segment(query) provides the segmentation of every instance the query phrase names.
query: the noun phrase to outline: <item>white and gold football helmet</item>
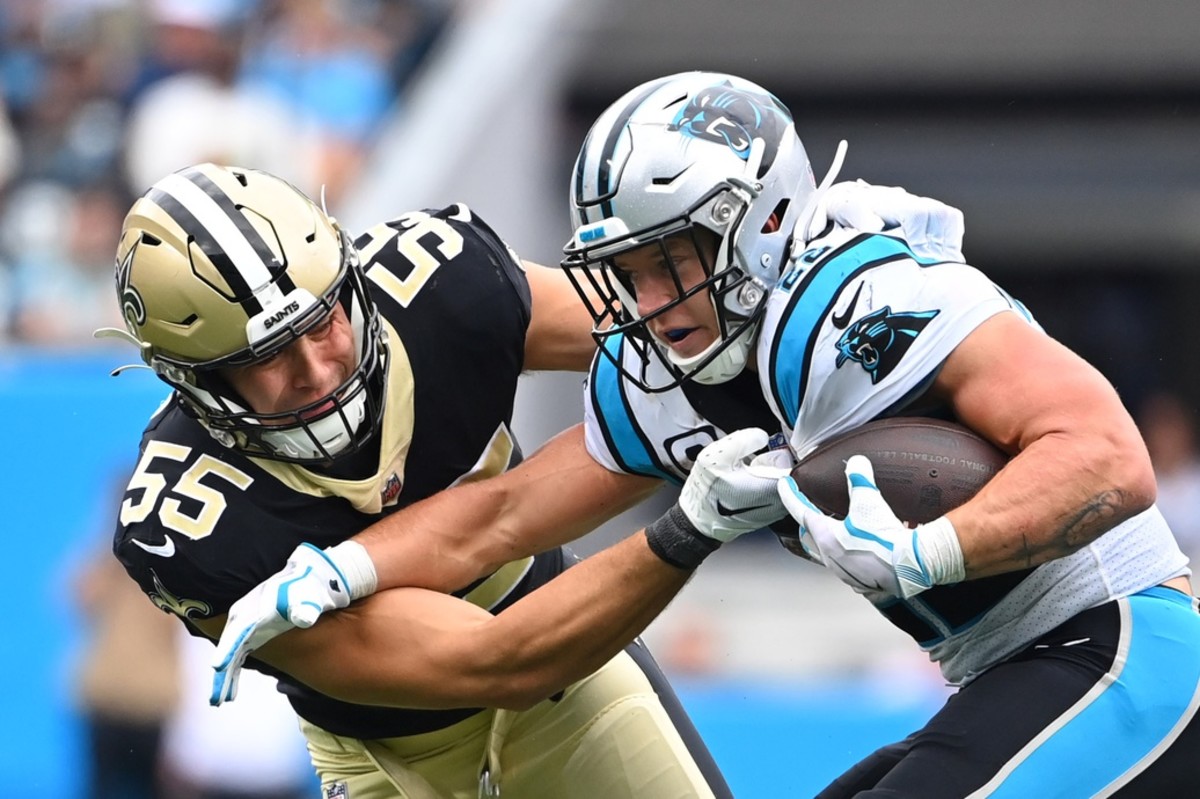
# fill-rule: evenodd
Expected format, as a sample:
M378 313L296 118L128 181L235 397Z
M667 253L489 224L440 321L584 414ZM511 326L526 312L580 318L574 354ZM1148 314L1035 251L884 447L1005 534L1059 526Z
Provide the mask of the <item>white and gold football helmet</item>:
M631 90L604 111L589 131L576 161L570 192L575 233L564 249L563 266L593 313L595 339L626 377L647 391L666 391L689 379L702 383L724 383L740 373L747 360L768 293L781 275L797 220L816 188L810 164L787 107L766 90L745 79L721 73L689 72L652 80ZM654 243L664 248L664 263L671 264L664 240L679 234L695 235L702 230L711 231L719 242L715 259L705 265L708 278L675 301L639 318L634 290L611 265L614 256ZM706 289L713 302L721 334L706 350L685 359L654 338L646 321ZM666 367L671 380L650 385L644 367L639 375L626 368L606 341L621 334L645 364L657 357Z
M298 463L321 464L361 447L378 427L383 411L387 348L377 309L369 297L357 249L333 219L292 185L274 176L255 170L204 164L177 171L157 183L135 202L125 219L116 258L116 290L127 330L116 333L138 344L143 361L178 392L184 406L220 443L255 456ZM221 375L221 370L270 358L326 319L340 302L353 328L358 362L351 376L330 395L286 413L256 414Z

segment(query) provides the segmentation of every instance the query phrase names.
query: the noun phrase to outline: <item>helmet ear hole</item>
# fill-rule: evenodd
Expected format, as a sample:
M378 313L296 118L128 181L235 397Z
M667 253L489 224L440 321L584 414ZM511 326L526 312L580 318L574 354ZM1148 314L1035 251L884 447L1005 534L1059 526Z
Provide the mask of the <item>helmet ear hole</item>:
M790 198L783 198L776 206L766 219L760 233L773 233L779 230L783 219L786 218L787 211L791 202Z

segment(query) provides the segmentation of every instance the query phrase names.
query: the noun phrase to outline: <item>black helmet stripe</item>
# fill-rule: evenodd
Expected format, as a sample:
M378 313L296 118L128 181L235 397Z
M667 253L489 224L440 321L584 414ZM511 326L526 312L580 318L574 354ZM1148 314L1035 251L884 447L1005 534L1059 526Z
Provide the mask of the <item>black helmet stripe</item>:
M608 136L599 152L597 162L585 163L582 153L591 153L590 142L585 141L577 167L575 177L575 199L579 214L581 224L587 224L587 207L602 202L601 218L606 218L612 215L611 198L615 195L617 190L611 170L617 143L628 121L646 98L667 80L663 79L649 84L629 101L608 128ZM597 169L597 196L593 198L584 197L584 177L588 169Z
M270 270L274 264L273 272L278 271L277 285L284 294L294 291L295 286L289 274L285 271L286 263L280 264L257 230L240 210L229 195L207 175L197 170L187 170L186 174L205 191L205 192L234 223Z
M174 174L149 191L146 197L159 205L173 218L209 259L232 291L234 300L241 304L249 317L261 312L262 304L254 293L270 285L285 294L295 289L295 284L261 236L225 191L199 169L189 169Z

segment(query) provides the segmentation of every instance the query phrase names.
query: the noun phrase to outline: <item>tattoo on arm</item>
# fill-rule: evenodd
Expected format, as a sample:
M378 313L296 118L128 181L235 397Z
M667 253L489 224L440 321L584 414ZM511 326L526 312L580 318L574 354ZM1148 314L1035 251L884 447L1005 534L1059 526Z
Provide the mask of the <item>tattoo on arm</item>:
M1049 548L1061 551L1060 557L1071 553L1095 539L1100 531L1108 529L1122 518L1126 498L1123 491L1113 489L1104 491L1096 495L1062 526L1055 538L1047 542Z
M1044 538L1033 538L1027 533L1022 534L1019 548L1012 560L1021 563L1023 568L1032 568L1050 560L1067 556L1094 540L1100 533L1109 529L1123 517L1122 510L1125 505L1125 494L1119 490L1107 490L1096 495L1075 513L1054 533Z

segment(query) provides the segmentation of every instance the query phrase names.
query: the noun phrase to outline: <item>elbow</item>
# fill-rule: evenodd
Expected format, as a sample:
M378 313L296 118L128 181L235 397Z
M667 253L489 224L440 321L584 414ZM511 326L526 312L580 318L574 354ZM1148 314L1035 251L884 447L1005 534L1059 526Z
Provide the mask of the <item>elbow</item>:
M1157 484L1151 460L1141 437L1134 430L1133 434L1113 443L1108 460L1112 486L1123 518L1129 518L1150 508L1156 500Z
M1131 469L1125 480L1122 490L1131 516L1142 512L1150 508L1157 499L1157 482L1152 468L1148 461L1143 467Z

